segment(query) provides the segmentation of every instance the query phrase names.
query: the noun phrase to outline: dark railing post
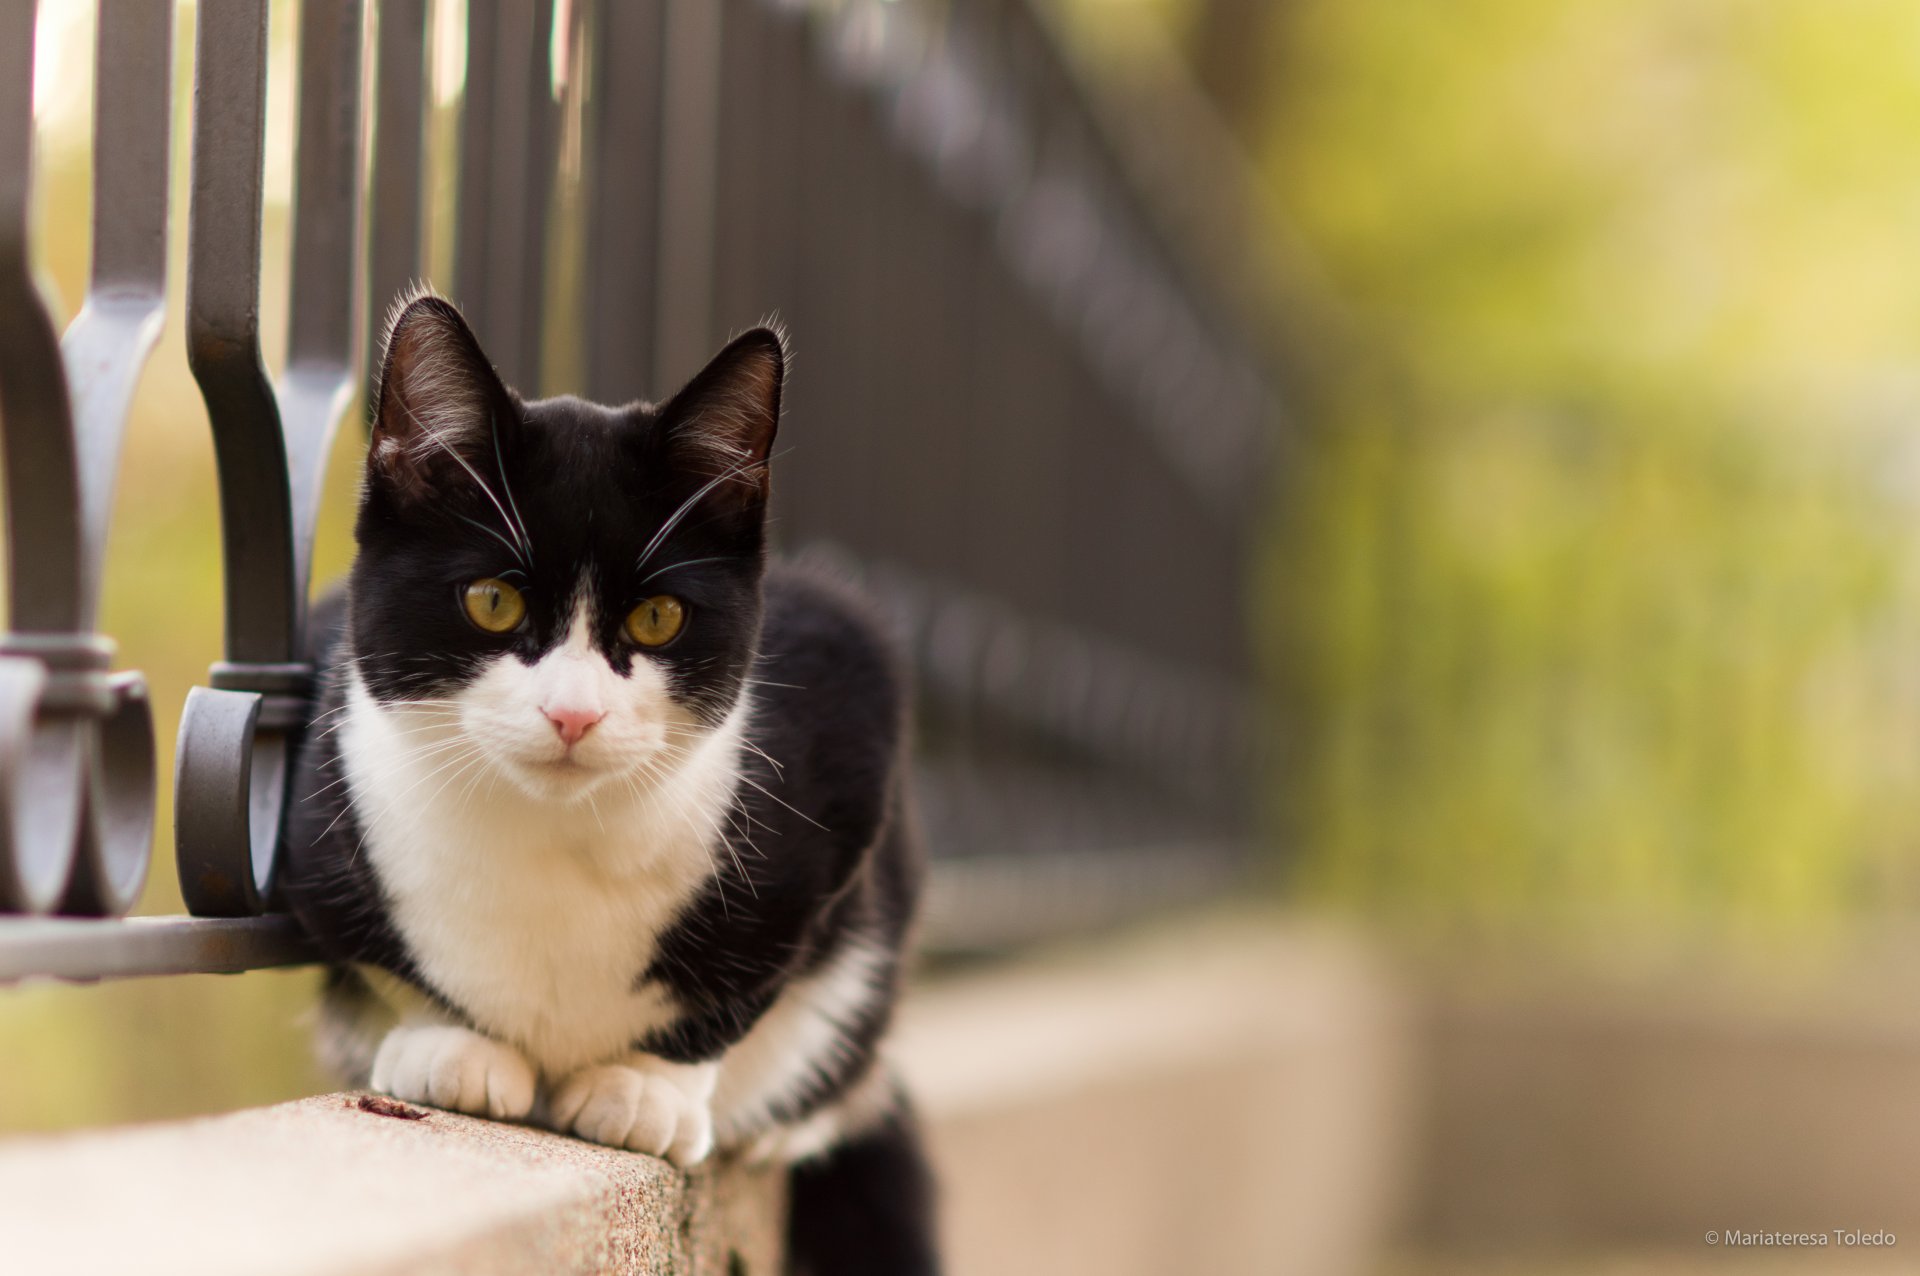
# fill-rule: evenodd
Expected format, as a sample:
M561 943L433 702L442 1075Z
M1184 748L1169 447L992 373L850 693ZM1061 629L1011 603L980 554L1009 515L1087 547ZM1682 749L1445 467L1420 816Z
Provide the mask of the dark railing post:
M385 313L422 272L423 175L425 170L426 0L385 0L376 7L377 34L367 256L369 322L364 325L363 370L369 378L377 376Z
M291 302L287 366L278 386L270 385L260 352L259 278L268 9L263 0L199 8L188 290L189 360L207 403L218 460L226 576L227 658L189 695L181 725L176 781L176 846L183 896L196 915L238 916L261 912L272 903L291 746L304 714L311 675L303 647L305 601L318 499L333 433L358 388L359 244L363 11L361 0L308 0L302 5Z
M704 0L666 0L663 36L660 169L654 336L653 371L661 391L694 375L710 352L712 328L715 168L717 161L721 45L726 5Z
M82 509L84 626L95 627L123 435L141 373L159 338L166 307L174 7L170 0L132 0L104 7L99 13L96 50L91 278L83 307L63 337L62 350L78 439ZM70 911L102 915L122 914L136 904L151 861L156 776L152 719L144 679L132 672L113 676L116 708L100 725L82 834L80 871L68 898Z
M97 43L93 268L84 307L61 343L32 279L26 238L31 154L35 3L11 0L0 11L0 220L0 416L5 426L11 631L1 643L0 714L11 734L0 758L5 817L0 824L0 908L111 915L133 907L149 870L153 810L153 745L145 682L138 673L108 674L114 646L94 631L107 531L126 415L141 368L158 337L164 306L172 6L159 0L133 0L101 15Z
M553 100L549 56L554 10L553 0L470 0L465 88L460 141L460 204L455 245L454 295L507 381L530 395L539 391L548 214L552 188L558 111Z
M661 131L664 0L605 0L596 7L595 48L590 51L587 157L584 169L586 236L582 338L586 346L586 394L603 402L627 402L657 393L653 373Z

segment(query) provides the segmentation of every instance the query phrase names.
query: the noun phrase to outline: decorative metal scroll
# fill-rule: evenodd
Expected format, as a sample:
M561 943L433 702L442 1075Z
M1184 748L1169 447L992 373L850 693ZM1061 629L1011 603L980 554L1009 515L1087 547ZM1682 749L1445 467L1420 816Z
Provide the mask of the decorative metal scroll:
M362 0L305 0L300 9L300 68L293 226L293 270L287 365L277 385L270 383L261 356L259 291L268 23L267 0L230 0L198 6L187 300L189 362L203 393L216 441L225 567L226 657L188 697L181 722L176 780L176 846L183 897L195 915L241 917L272 906L291 752L313 678L304 647L305 603L321 485L334 431L358 389L359 239L364 133L361 96L364 16Z
M60 339L31 277L28 236L35 0L0 3L0 426L4 426L11 624L0 649L0 911L116 915L136 903L150 863L154 805L154 749L145 680L136 672L110 672L114 645L95 631L107 531L124 427L135 384L160 331L164 309L173 6L170 0L121 0L101 8L97 33L92 271L83 309Z

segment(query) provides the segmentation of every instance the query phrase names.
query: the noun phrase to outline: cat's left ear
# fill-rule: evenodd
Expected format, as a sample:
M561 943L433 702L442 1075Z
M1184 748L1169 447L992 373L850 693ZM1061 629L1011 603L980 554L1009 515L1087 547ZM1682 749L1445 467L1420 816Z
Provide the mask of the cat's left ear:
M673 464L713 485L711 500L744 508L765 501L769 485L768 459L777 428L787 356L783 334L770 327L758 327L734 339L661 409L659 423Z
M479 475L498 467L499 429L510 428L513 414L510 398L460 312L449 301L425 291L398 306L390 323L375 402L367 464L370 479L407 499L418 500L480 482Z

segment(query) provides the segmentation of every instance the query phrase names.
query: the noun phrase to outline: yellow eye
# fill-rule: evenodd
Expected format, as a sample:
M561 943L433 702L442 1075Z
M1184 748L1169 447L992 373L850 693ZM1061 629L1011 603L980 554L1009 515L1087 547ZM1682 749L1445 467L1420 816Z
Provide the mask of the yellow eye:
M468 618L479 628L487 633L501 634L513 630L525 616L526 609L523 596L515 587L498 578L483 578L466 585L463 595L463 605Z
M674 597L662 595L643 600L628 616L625 626L628 636L641 645L658 647L670 641L681 631L685 621L685 610L682 603Z

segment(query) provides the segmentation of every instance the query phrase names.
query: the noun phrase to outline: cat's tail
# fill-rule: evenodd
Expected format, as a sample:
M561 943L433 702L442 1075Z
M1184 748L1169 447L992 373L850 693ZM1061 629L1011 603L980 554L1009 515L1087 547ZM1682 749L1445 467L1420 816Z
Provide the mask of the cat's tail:
M788 1238L788 1276L937 1276L940 1271L935 1223L934 1184L914 1114L902 1095L880 1123L791 1169Z

